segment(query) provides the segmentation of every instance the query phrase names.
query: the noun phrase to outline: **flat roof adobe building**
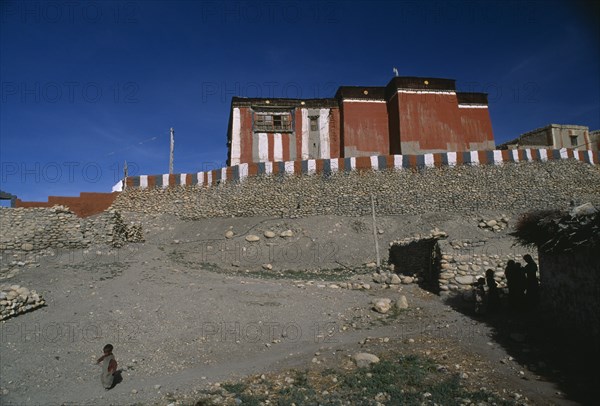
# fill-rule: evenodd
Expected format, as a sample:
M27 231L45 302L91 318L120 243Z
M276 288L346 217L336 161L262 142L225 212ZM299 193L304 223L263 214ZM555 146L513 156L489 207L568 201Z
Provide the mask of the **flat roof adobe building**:
M588 126L574 125L568 124L564 125L558 124L549 124L549 125L527 132L512 140L499 145L497 149L519 149L535 147L545 147L557 149L565 148L569 148L577 150L598 150L600 147L600 138L597 131L590 132Z
M321 99L244 98L236 97L232 99L228 132L228 165L253 162L286 161L398 154L418 154L454 151L491 150L495 147L486 93L457 93L454 80L448 79L413 77L395 77L384 87L341 86L333 98Z

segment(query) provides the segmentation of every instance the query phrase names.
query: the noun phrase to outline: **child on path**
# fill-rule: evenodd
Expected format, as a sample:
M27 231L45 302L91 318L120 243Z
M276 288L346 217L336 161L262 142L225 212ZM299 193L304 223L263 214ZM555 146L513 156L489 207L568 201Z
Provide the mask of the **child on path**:
M112 352L114 347L110 344L106 344L103 349L104 354L97 360L97 364L103 363L102 364L101 382L106 391L112 388L114 381L114 374L117 370L117 363L115 357Z

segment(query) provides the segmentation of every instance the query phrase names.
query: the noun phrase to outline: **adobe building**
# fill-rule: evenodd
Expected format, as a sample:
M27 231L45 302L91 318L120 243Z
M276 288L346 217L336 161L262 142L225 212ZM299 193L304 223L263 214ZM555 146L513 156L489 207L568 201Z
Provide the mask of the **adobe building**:
M556 149L568 148L578 150L598 150L600 146L600 140L596 132L589 132L588 126L551 124L523 134L515 139L499 145L497 149L519 149L535 147L544 147Z
M495 147L486 93L457 93L454 80L448 79L413 77L395 77L384 87L367 87L341 86L333 98L321 99L244 98L236 97L232 99L228 133L228 166L256 162L305 160L400 154L419 154L454 151L491 150Z

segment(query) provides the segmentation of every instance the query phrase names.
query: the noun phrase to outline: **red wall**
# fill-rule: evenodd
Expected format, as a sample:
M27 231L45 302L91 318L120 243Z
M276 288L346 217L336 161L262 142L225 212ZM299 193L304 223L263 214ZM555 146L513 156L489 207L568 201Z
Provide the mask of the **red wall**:
M15 206L27 208L36 207L51 207L55 205L62 205L66 206L78 216L81 217L86 217L103 212L105 210L110 207L118 195L118 193L94 193L82 192L79 197L49 196L47 202L29 202L16 199Z
M390 150L389 154L402 154L400 139L401 141L400 126L400 118L399 114L400 110L398 104L399 99L397 94L394 94L388 102L387 105L388 120L389 142Z
M240 159L240 163L248 163L253 161L252 156L252 139L253 135L252 126L252 113L250 108L246 107L240 107L240 135L241 139L240 144L241 154Z
M488 108L460 108L462 128L467 143L481 143L486 141L494 143L493 132ZM475 149L480 149L480 147L475 146Z
M338 108L331 108L330 111L329 134L330 140L330 154L331 158L335 158L343 156L340 150L341 143L340 128L340 112Z
M459 116L458 102L455 94L434 94L428 93L422 94L398 93L399 107L401 142L418 142L421 152L453 150L461 151L467 149ZM406 153L403 149L402 153Z
M343 156L364 156L380 154L381 155L387 155L390 149L389 142L389 130L387 106L386 103L364 102L343 102L343 130L344 146L341 148L343 152L348 147L354 147L357 151L350 155L345 151Z

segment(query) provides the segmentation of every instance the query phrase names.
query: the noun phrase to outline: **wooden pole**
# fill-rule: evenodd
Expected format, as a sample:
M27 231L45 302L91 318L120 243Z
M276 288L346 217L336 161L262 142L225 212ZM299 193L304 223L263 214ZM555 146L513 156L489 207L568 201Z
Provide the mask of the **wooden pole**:
M377 268L379 269L381 264L380 257L379 247L377 235L376 219L375 212L374 196L371 194L372 211L373 223L373 233L375 242L376 256L376 260Z
M169 174L173 174L173 170L174 152L174 129L170 127L170 151L169 170Z
M127 162L125 159L124 164L124 173L123 184L122 189L124 190L126 188L128 173L128 169Z

